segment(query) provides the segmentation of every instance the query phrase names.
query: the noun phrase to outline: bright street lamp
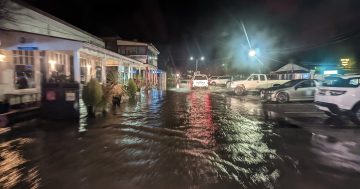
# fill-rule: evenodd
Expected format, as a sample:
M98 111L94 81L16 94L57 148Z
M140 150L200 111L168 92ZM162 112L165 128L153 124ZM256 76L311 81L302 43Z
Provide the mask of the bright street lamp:
M254 49L250 49L248 53L249 56L251 57L255 57L256 55L256 51Z
M204 61L205 59L205 57L203 56L200 57L200 59L198 58L194 58L192 55L190 58L191 61L195 59L196 65L196 73L198 69L198 61L201 60L199 61Z

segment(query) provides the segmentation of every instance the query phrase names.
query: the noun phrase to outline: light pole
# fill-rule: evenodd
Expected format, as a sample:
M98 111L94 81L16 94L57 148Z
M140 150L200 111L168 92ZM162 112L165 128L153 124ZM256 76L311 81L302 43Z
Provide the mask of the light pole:
M192 55L190 58L191 61L195 59L196 67L196 73L198 69L198 61L201 60L199 61L204 61L205 60L204 56L201 56L199 60L199 58L194 58Z

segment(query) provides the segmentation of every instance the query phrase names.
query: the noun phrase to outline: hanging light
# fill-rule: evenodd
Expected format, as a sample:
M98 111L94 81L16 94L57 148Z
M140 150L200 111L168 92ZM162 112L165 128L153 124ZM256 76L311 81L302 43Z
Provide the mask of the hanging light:
M4 61L6 56L4 54L0 53L0 61L3 62Z

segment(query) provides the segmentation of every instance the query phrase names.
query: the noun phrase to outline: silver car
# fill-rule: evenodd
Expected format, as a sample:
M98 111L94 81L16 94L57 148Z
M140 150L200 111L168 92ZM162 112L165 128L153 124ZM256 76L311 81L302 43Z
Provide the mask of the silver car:
M217 85L227 85L230 81L231 83L231 79L232 77L230 76L213 76L209 78L209 84L214 86Z
M308 79L300 79L296 80L292 80L285 83L281 85L275 86L262 91L260 95L261 95L262 99L266 100L267 101L275 101L281 103L283 103L291 101L312 101L314 100L316 87L318 86L318 82L316 80Z

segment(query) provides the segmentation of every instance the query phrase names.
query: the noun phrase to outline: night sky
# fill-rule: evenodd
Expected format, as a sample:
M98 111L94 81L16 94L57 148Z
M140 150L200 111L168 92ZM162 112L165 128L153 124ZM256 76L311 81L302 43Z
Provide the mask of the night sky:
M256 1L226 0L195 0L191 1L183 0L120 0L116 1L64 0L23 0L34 6L76 26L97 36L119 36L124 39L145 41L154 43L161 52L160 61L161 66L167 63L175 66L181 71L194 65L189 60L189 56L205 56L206 60L201 66L205 71L217 70L223 63L239 70L252 70L259 61L250 59L247 55L249 47L242 26L242 22L247 31L251 47L259 51L258 56L261 64L270 69L275 69L291 60L301 64L322 63L336 63L340 57L351 57L355 62L359 49L360 35L360 1L356 0L269 0Z

